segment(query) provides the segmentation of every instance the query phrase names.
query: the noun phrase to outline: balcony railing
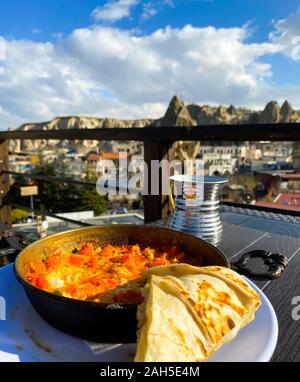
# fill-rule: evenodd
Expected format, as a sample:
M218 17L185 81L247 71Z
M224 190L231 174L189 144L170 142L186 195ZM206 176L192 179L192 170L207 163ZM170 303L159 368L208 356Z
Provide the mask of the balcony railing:
M28 178L53 182L61 182L73 185L83 185L95 188L95 183L84 182L58 177L49 177L35 174L11 172L9 168L9 161L8 140L79 140L140 141L144 143L144 158L149 169L152 160L167 159L171 162L174 158L174 141L234 141L238 142L247 141L300 141L300 123L289 123L287 124L262 124L240 125L222 125L161 127L150 126L141 128L114 128L92 129L44 130L38 130L20 131L20 130L0 132L0 222L11 225L11 207L20 208L31 211L31 208L10 202L10 176L21 176ZM168 197L161 195L144 195L144 206L145 222L150 222L165 217L170 209ZM59 216L46 211L34 209L35 213L46 215L72 223L86 225L86 223L76 221ZM148 173L148 186L151 190L151 177Z

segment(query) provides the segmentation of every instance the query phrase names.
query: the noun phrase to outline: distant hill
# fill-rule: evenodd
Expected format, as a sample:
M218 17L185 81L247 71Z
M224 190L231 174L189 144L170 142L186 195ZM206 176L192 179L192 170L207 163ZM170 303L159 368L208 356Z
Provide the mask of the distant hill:
M232 105L228 107L222 106L215 107L206 105L200 105L194 104L186 105L178 96L174 96L169 105L164 116L159 119L122 120L106 118L101 118L81 116L71 116L57 117L50 121L38 123L28 123L24 124L17 129L22 130L42 130L83 128L82 129L104 128L127 127L164 126L189 126L219 124L242 124L292 122L300 122L300 110L295 110L289 102L285 101L281 106L275 101L270 101L262 111L255 111L243 108L239 108ZM49 146L57 145L58 141L33 141L25 140L20 143L14 142L15 150L29 150ZM85 147L97 147L97 141L82 141L81 145Z
M219 124L264 123L295 122L300 122L300 110L295 110L289 102L285 101L281 106L275 101L270 101L262 111L253 111L243 108L238 108L232 105L228 107L221 106L217 107L193 104L187 105L177 96L174 96L171 101L165 114L162 118L156 120L152 119L124 120L91 117L71 116L57 117L50 121L38 123L27 123L20 126L18 130L44 130L61 129L84 128L90 129L95 128L134 127L142 127L150 125L160 126L201 125Z

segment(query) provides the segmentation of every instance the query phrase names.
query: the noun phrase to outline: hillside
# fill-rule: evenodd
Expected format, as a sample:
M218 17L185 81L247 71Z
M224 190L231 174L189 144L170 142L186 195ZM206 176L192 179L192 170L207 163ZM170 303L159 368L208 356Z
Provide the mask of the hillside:
M22 130L42 130L65 129L73 129L77 128L82 129L125 127L142 127L151 125L156 126L190 126L218 124L250 124L259 123L300 122L300 110L295 110L289 102L285 101L281 106L275 101L270 101L262 111L253 111L243 108L238 108L232 105L228 107L222 106L216 107L205 105L200 105L194 104L186 105L178 96L174 96L171 101L163 117L156 120L151 119L125 120L79 116L71 116L57 117L50 121L38 123L28 123L24 124L17 129ZM60 145L64 145L65 142L52 140L46 141L37 140L35 141L25 140L20 143L19 141L12 142L13 150L17 151L22 150L29 150ZM81 146L90 148L97 147L98 141L80 141ZM73 146L78 144L78 142L72 142Z

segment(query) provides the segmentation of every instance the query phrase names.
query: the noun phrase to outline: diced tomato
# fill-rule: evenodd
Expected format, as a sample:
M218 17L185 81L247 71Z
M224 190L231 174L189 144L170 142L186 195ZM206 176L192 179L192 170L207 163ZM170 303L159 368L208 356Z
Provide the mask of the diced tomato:
M27 278L28 282L29 282L34 285L36 285L36 280L38 276L38 274L36 273L29 273L27 276Z
M36 280L36 286L41 289L46 290L49 288L49 284L46 279L44 275L39 275Z
M88 265L90 267L96 267L97 265L97 260L94 256L90 256L86 261L86 265Z
M108 288L112 288L118 285L118 282L115 280L111 279L107 279L106 282L106 284Z
M35 262L30 264L30 268L35 272L37 273L41 273L46 271L46 265L41 261L37 261Z
M46 259L28 262L25 269L25 277L31 284L41 289L48 291L53 291L57 279L63 281L65 295L83 300L102 300L100 294L104 293L103 298L103 302L105 299L105 291L111 291L107 294L110 302L114 291L117 295L116 287L140 278L144 270L152 267L184 261L186 256L177 245L166 245L162 247L141 247L138 245L119 245L121 246L107 245L97 248L91 243L87 243L82 245L79 251L70 251L53 246L53 250L49 255L50 247L47 253ZM132 290L128 284L128 290L121 292L115 297L115 301L129 303L142 302L142 297L138 288ZM48 276L50 282L47 282ZM57 285L61 285L59 281Z
M101 284L101 280L97 279L98 278L94 278L90 280L91 284L93 284L95 286L100 286Z
M126 263L129 259L129 254L124 254L126 255L123 255L121 260L122 260L123 263Z
M94 253L95 249L92 243L87 243L83 245L80 250L80 254L85 255L92 255Z
M109 258L113 257L114 253L116 249L112 246L110 245L106 245L106 247L105 245L100 253L101 257L104 257L106 259L111 259Z
M86 260L84 256L80 255L71 255L69 259L70 264L75 266L79 266L83 264Z
M152 267L157 266L168 264L168 261L164 258L155 258L151 263L151 265Z
M58 265L60 258L59 254L53 254L51 257L50 255L46 261L46 264L48 268L52 269L56 267Z
M105 290L113 288L118 285L118 282L114 280L109 278L105 279L97 277L99 278L96 278L96 277L91 280L91 282L92 284L99 287L100 286L102 285L103 286L103 290Z
M128 269L131 271L137 270L138 269L140 264L139 259L136 258L138 257L132 256L128 256L128 258L125 258L127 259L123 261L123 263L126 267Z

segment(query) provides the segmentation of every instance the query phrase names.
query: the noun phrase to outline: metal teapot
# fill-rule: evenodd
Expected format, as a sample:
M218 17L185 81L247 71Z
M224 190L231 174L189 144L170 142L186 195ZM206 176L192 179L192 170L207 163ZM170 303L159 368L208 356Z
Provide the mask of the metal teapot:
M221 240L222 230L222 223L220 218L219 209L223 185L229 181L225 178L214 176L202 176L180 175L170 176L171 186L170 200L174 210L169 223L170 228L199 237L215 245ZM173 196L174 190L176 190L174 198Z

